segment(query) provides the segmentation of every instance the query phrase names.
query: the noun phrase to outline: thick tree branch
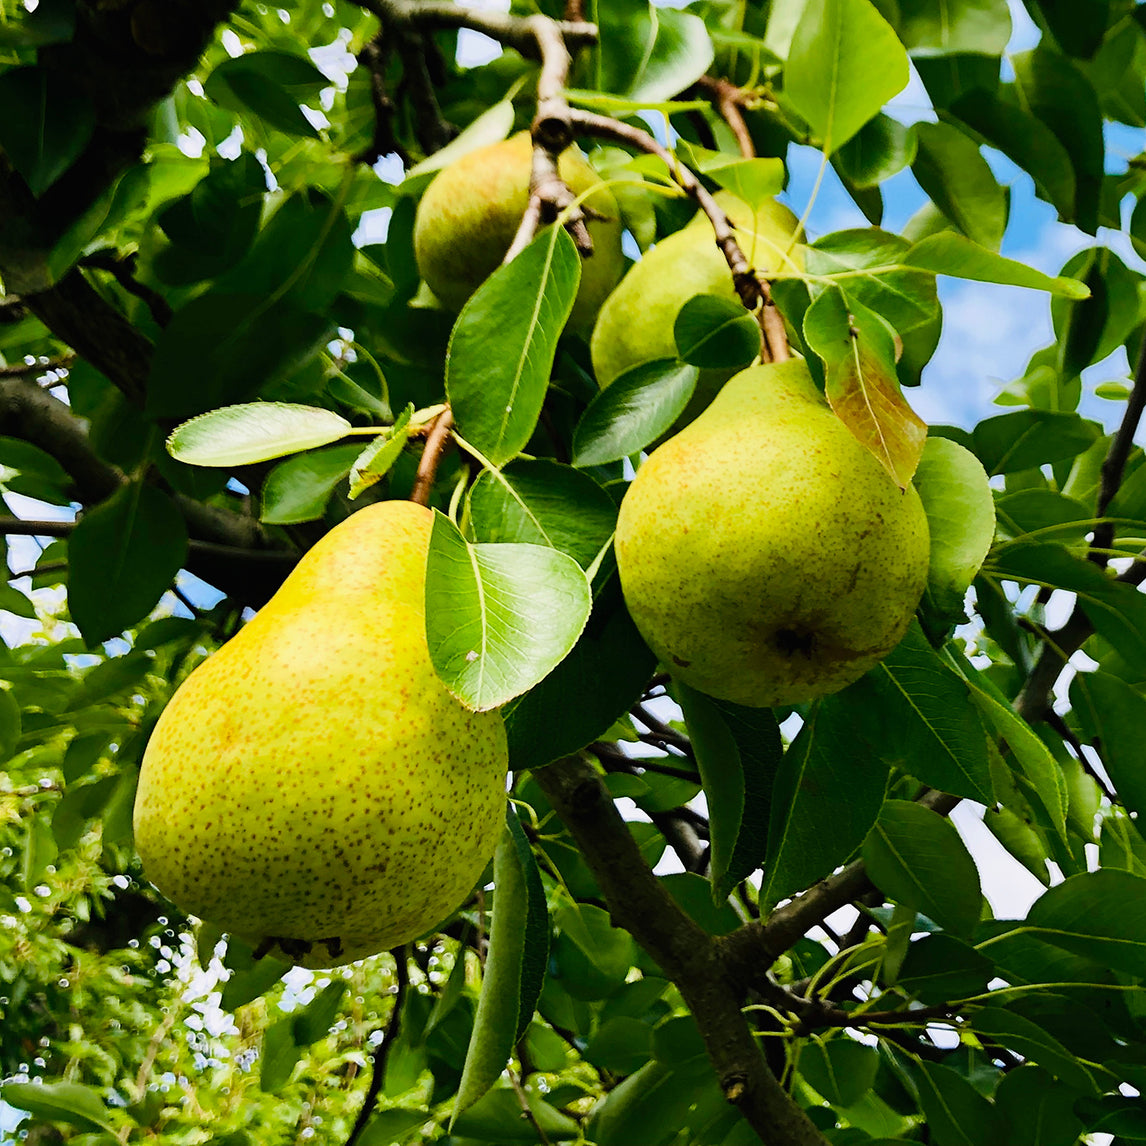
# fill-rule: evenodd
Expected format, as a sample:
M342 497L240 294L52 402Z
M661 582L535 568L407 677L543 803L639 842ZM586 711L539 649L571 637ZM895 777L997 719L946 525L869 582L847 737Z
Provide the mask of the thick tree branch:
M615 924L628 930L678 987L698 1025L726 1099L736 1105L762 1139L774 1146L824 1146L825 1139L780 1085L767 1066L740 1007L740 996L726 973L718 944L688 917L648 867L596 771L582 759L566 758L533 773L541 789L569 830L603 892Z

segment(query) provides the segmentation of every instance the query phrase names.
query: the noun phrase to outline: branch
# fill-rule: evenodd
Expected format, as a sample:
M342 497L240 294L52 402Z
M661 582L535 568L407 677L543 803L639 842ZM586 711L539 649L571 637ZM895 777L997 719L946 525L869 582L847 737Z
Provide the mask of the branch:
M409 981L406 948L400 947L391 952L395 960L396 988L393 1004L382 1039L372 1053L372 1073L368 1090L345 1146L354 1146L364 1130L374 1110L378 1096L384 1083L388 1057L400 1031L402 1011Z
M62 356L44 361L37 360L31 363L18 363L0 367L0 378L17 377L32 377L37 378L44 374L56 371L65 371L75 362L75 355L67 354Z
M717 942L687 916L647 865L596 771L582 759L570 757L533 772L534 778L574 838L603 893L615 924L626 929L676 984L697 1023L725 1098L737 1107L761 1138L774 1146L824 1146L825 1139L785 1091L768 1068L740 1007L740 997L728 976Z
M385 41L384 33L380 31L374 38L367 42L357 56L357 63L369 70L371 82L371 98L375 116L375 129L370 145L354 157L357 162L371 165L384 155L396 153L407 167L411 165L410 157L395 136L393 124L396 108L385 87L384 74L389 53Z
M173 317L172 307L160 293L135 279L135 268L139 257L136 252L121 257L114 250L101 250L82 259L82 266L109 271L124 290L142 300L148 308L154 322L161 328L166 327Z
M428 506L439 466L452 440L451 433L453 426L452 412L448 408L438 416L428 434L421 458L419 462L409 500L424 506Z
M733 133L742 156L749 159L756 157L756 150L742 113L742 109L745 93L741 88L724 78L704 75L697 82L697 86L715 98L719 112Z

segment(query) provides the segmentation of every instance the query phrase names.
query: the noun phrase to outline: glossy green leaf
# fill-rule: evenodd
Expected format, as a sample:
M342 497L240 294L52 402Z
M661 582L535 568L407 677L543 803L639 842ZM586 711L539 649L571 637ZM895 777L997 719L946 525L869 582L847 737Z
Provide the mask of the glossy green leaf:
M986 991L988 983L994 973L994 965L990 959L970 945L944 932L922 936L909 944L897 981L899 987L912 993L925 1005L936 1005L978 995Z
M845 1107L859 1101L874 1083L879 1060L876 1050L845 1036L825 1040L811 1040L799 1051L798 1068L802 1077L832 1106Z
M995 1094L996 1107L1005 1122L1004 1141L1026 1139L1034 1146L1074 1146L1083 1129L1083 1123L1074 1113L1075 1094L1063 1088L1049 1072L1035 1065L1024 1065L1007 1073L1000 1082Z
M1006 195L974 141L954 126L941 122L916 124L918 147L912 170L923 189L946 216L971 240L990 251L997 251L1007 222L1007 204Z
M582 568L588 569L611 538L618 512L614 500L591 476L546 459L516 461L499 473L484 471L469 490L469 519L474 538L479 543L523 543L550 547L573 557Z
M526 1143L532 1146L540 1140L535 1126L539 1126L549 1141L564 1141L578 1138L580 1131L578 1123L531 1092L527 1092L527 1100L533 1119L525 1118L518 1098L512 1090L506 1087L493 1089L471 1107L459 1114L452 1126L461 1141L477 1140L507 1144L517 1142Z
M511 769L518 770L540 766L581 749L603 735L640 697L658 662L633 625L615 580L594 602L592 614L574 648L548 676L506 710L506 728Z
M259 1059L259 1088L266 1093L277 1093L287 1085L303 1052L303 1047L296 1043L294 1035L294 1016L289 1015L279 1019L264 1031L262 1049Z
M830 153L845 144L894 96L908 84L909 68L906 53L894 31L869 0L808 0L793 36L784 74L785 94L822 142L824 152Z
M902 260L908 265L954 277L1043 290L1071 298L1085 298L1088 292L1086 286L1076 280L1051 277L1023 263L1003 257L963 236L951 231L943 231L916 242Z
M1085 1093L1096 1093L1098 1088L1091 1072L1056 1039L1036 1023L1001 1006L986 1006L976 1011L971 1022L976 1032L987 1036L1022 1055L1025 1060L1035 1062L1047 1069L1064 1083Z
M1099 671L1076 674L1070 685L1072 708L1082 724L1088 741L1099 749L1102 763L1127 810L1141 817L1146 815L1146 746L1141 733L1146 724L1146 697L1128 683L1110 674Z
M972 439L974 450L989 475L1012 473L1074 457L1083 452L1098 437L1099 429L1095 423L1082 419L1078 414L1036 410L1023 410L982 420L973 430Z
M345 980L335 979L320 990L306 1007L292 1016L292 1032L294 1040L300 1047L305 1047L327 1036L339 1015L347 988Z
M263 461L328 444L346 436L351 427L350 423L336 413L322 408L279 402L256 402L230 406L208 412L181 424L172 432L167 441L168 452L176 459L191 465L229 467Z
M544 546L515 544L469 545L447 517L436 512L427 561L426 596L431 605L427 610L427 637L433 665L448 689L466 705L480 712L495 708L537 684L569 653L583 630L591 608L591 594L585 574L571 557Z
M686 362L698 367L712 369L733 369L746 366L760 354L761 336L759 323L739 302L716 295L698 294L686 301L674 321L674 337L679 355Z
M109 1117L103 1102L94 1088L74 1082L56 1081L41 1083L11 1081L0 1084L0 1098L11 1105L29 1112L36 1119L53 1122L61 1122L87 1130L115 1131L115 1125Z
M489 950L472 1034L450 1124L487 1093L504 1070L513 1049L531 1020L543 980L548 951L548 933L544 893L531 851L515 812L510 808L494 859L494 906Z
M912 907L962 938L968 937L979 919L982 908L982 895L975 863L950 821L922 805L902 800L888 800L863 847L863 858L868 871L878 887L895 901Z
M698 15L652 5L646 0L599 5L597 19L601 28L600 45L597 51L597 84L602 89L646 105L670 99L699 79L708 69L713 59L713 45L704 22Z
M412 402L399 415L391 427L358 453L350 469L348 496L353 500L388 473L397 461L409 440L410 432L410 422L414 411Z
M221 106L236 111L250 111L270 125L287 133L317 139L320 135L300 109L298 102L331 83L307 59L278 51L255 51L224 60L216 66L204 84L204 93Z
M914 1076L918 1087L919 1100L934 1146L996 1146L1001 1142L999 1117L993 1105L974 1088L970 1082L951 1068L944 1065L923 1061Z
M451 335L446 370L446 389L459 432L495 465L500 465L519 454L534 431L548 385L558 339L571 310L580 279L580 260L569 234L561 227L548 227L513 261L498 268L474 293L464 307Z
M916 153L917 141L914 129L881 112L863 126L855 136L835 152L832 161L842 176L861 189L874 188L912 163Z
M732 889L760 865L767 851L767 834L773 783L783 755L781 736L774 716L769 709L752 709L711 698L676 681L675 688L686 719L709 810L711 841L711 890L714 903L724 903Z
M760 894L761 907L768 906L822 878L859 848L879 813L887 781L887 764L875 757L863 739L855 735L853 714L847 698L839 694L814 703L800 732L785 753L775 780L768 833L768 848Z
M0 122L0 144L10 162L24 179L33 195L39 197L62 176L78 158L91 138L96 117L91 101L65 71L32 66L12 68L0 76L0 104L6 111Z
M686 407L696 387L699 375L698 368L671 358L640 364L621 375L591 401L573 435L574 465L591 466L619 460L638 452L669 430Z
M158 602L187 558L187 528L170 498L155 487L132 481L84 516L74 530L68 545L69 567L68 604L71 615L89 646L98 644L143 619Z
M1006 0L955 0L937 5L928 0L899 0L900 19L898 28L901 39L913 55L946 55L963 52L997 56L1006 51L1011 35L1011 18Z

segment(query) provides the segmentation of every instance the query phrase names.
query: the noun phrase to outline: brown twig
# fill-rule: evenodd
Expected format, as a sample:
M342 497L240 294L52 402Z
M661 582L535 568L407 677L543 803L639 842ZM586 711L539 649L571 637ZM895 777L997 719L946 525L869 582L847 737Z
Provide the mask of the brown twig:
M395 960L396 986L393 1005L381 1040L372 1053L372 1072L369 1087L350 1134L345 1146L354 1146L366 1127L373 1112L377 1099L385 1080L386 1067L389 1055L400 1031L402 1012L409 981L406 947L400 947L391 952Z
M384 34L380 32L366 43L356 57L358 64L369 71L371 87L371 97L375 118L375 125L371 143L355 156L355 161L369 166L386 154L396 153L405 165L410 165L410 156L396 139L393 125L396 107L385 86L384 73L389 54Z
M603 893L615 924L629 931L679 989L698 1025L724 1097L737 1107L763 1140L792 1146L824 1146L825 1139L768 1068L740 1006L740 995L726 973L721 947L684 912L646 864L633 837L596 772L585 760L567 757L532 774L573 837Z
M173 317L172 308L165 298L152 288L135 279L136 253L120 256L113 250L102 250L86 256L82 261L83 266L110 272L123 289L144 302L156 324L161 328L166 327Z
M725 78L706 75L697 80L697 86L715 98L718 110L732 132L742 156L750 159L756 157L756 150L742 112L745 96L744 90Z
M66 370L74 363L76 355L72 354L67 354L42 362L38 361L31 363L17 363L0 367L0 378L9 377L36 377L54 371Z
M550 1141L528 1102L528 1098L521 1081L512 1069L507 1067L506 1072L511 1085L522 1111L522 1115L532 1126L543 1146L551 1146Z
M1096 516L1102 517L1120 488L1127 460L1134 444L1134 438L1146 407L1146 340L1144 340L1136 366L1135 378L1123 417L1101 466L1101 480L1096 507ZM1104 566L1107 559L1103 551L1110 549L1114 537L1115 527L1113 522L1102 522L1094 531L1091 546L1091 558Z
M439 466L452 440L451 435L453 424L452 412L447 408L436 419L426 438L426 443L416 473L409 500L424 506L428 506Z

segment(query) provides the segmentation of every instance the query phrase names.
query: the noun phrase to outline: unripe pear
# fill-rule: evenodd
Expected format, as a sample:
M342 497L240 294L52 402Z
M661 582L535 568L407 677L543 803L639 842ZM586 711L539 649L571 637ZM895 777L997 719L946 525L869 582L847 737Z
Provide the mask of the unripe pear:
M802 702L837 691L856 680L893 649L905 633L926 583L929 557L928 522L914 487L903 491L833 413L800 359L746 369L727 383L706 411L644 462L623 498L616 530L616 553L624 599L641 634L675 677L704 693L744 705L766 707Z
M682 229L660 240L635 263L603 305L591 338L591 356L597 380L603 388L627 370L647 361L678 356L673 327L684 304L696 294L713 294L739 302L728 263L715 242L711 222L701 211ZM725 191L714 196L734 224L736 237L751 267L776 272L804 269L801 247L791 245L799 221L787 207L768 198L755 210ZM714 390L735 371L705 370L699 388Z
M507 750L501 714L468 712L445 688L432 667L424 633L425 565L433 515L414 503L390 501L364 508L336 527L306 554L269 603L226 645L195 669L172 697L151 737L144 757L134 814L136 844L148 878L185 911L210 921L273 955L312 967L333 966L400 945L442 921L470 893L494 850L504 817Z
M528 203L532 160L532 142L528 133L519 133L504 141L472 151L442 170L424 192L416 213L414 236L415 254L420 273L432 292L449 309L459 311L476 288L500 265L515 236ZM582 260L579 290L570 318L572 328L590 329L604 300L618 282L625 266L621 245L622 226L616 200L595 171L574 147L568 149L560 156L558 171L575 196L596 187L583 204L602 218L590 218L587 224L593 247L592 255Z

